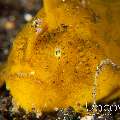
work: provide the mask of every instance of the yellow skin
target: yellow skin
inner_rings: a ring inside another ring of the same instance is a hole
[[[44,5],[43,9],[39,11],[37,15],[31,22],[24,26],[23,30],[18,34],[15,40],[5,68],[2,72],[1,80],[6,80],[7,87],[10,91],[13,96],[15,102],[27,110],[31,110],[33,106],[39,111],[51,111],[55,108],[65,108],[71,106],[78,110],[80,105],[85,105],[86,102],[91,103],[93,102],[92,92],[93,88],[94,77],[96,70],[97,65],[103,60],[108,58],[108,59],[112,60],[115,64],[120,65],[120,26],[120,15],[119,17],[120,9],[120,4],[119,0],[114,1],[112,0],[108,1],[108,0],[103,1],[101,0],[92,0],[84,6],[79,0],[67,0],[64,2],[61,0],[44,0]],[[96,99],[99,100],[107,101],[116,97],[120,97],[120,71],[113,69],[110,65],[106,65],[105,69],[103,71],[100,75],[97,80],[97,94]],[[36,33],[36,28],[33,23],[38,18],[42,20],[42,24],[37,26],[43,30],[39,33]]]

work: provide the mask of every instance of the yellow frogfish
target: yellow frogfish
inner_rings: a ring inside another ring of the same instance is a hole
[[[33,107],[38,111],[51,111],[57,108],[65,108],[71,106],[77,110],[79,109],[80,105],[82,106],[88,103],[92,103],[94,97],[96,101],[108,101],[120,97],[120,70],[118,66],[120,65],[120,1],[118,0],[52,0],[43,0],[43,7],[33,19],[29,23],[24,26],[22,30],[17,36],[13,43],[7,62],[5,65],[4,69],[2,69],[0,74],[1,84],[4,80],[8,89],[9,89],[12,96],[17,105],[19,105],[25,109],[31,111]],[[94,90],[95,94],[93,98],[93,88],[97,88]]]

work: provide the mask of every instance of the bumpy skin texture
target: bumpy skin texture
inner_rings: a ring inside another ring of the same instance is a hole
[[[18,34],[15,40],[10,54],[8,60],[6,67],[2,76],[6,81],[7,86],[10,90],[16,103],[26,109],[31,110],[33,106],[39,111],[51,111],[55,108],[66,107],[71,106],[78,110],[79,108],[79,104],[83,105],[87,102],[93,102],[92,94],[94,77],[97,65],[104,59],[110,59],[116,64],[120,65],[120,26],[120,15],[119,17],[120,9],[120,4],[119,0],[113,1],[92,0],[84,4],[79,0],[67,0],[64,2],[61,0],[44,0],[44,5],[43,9],[39,11],[36,17],[31,22],[24,26],[23,30]],[[103,71],[100,75],[97,81],[97,100],[102,100],[106,101],[120,96],[120,71],[112,69],[111,65],[107,65]],[[38,19],[42,19],[41,32],[36,33],[33,23],[34,20]],[[57,54],[61,56],[57,56],[56,52],[60,52]]]

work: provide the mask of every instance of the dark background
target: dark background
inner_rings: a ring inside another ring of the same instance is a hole
[[[12,43],[16,35],[20,30],[25,23],[29,22],[26,18],[28,15],[32,17],[34,16],[41,7],[42,5],[42,1],[40,0],[0,0],[0,64],[4,63],[7,59],[7,57],[9,53],[10,48],[12,47]]]

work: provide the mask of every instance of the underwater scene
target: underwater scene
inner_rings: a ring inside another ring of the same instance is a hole
[[[3,0],[5,1],[0,0],[0,120],[120,120],[120,0]]]

